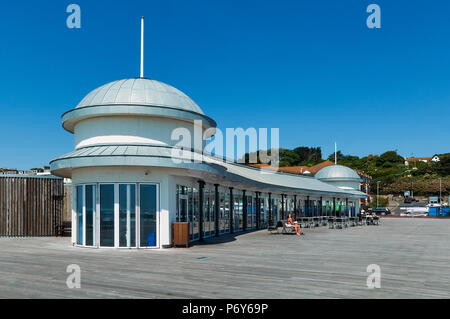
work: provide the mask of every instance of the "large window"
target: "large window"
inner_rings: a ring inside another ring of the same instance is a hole
[[[109,247],[114,247],[114,219],[114,184],[101,184],[100,187],[100,246]]]
[[[140,247],[153,247],[157,246],[156,231],[157,233],[157,190],[156,185],[141,184],[140,187]]]

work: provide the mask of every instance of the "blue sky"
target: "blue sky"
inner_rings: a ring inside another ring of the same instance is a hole
[[[334,140],[343,153],[361,156],[397,149],[402,156],[430,156],[436,153],[449,152],[450,68],[450,1],[379,1],[331,1],[232,1],[228,0],[158,1],[30,1],[0,1],[0,109],[1,113],[0,136],[1,142],[0,167],[30,168],[45,165],[52,159],[73,150],[73,136],[61,128],[61,114],[72,108],[90,91],[110,81],[139,75],[140,15],[146,17],[145,76],[173,85],[187,94],[223,129],[227,127],[280,127],[280,147],[321,146],[324,158],[334,151]],[[66,6],[71,3],[79,4],[82,11],[82,29],[66,28]],[[381,6],[381,29],[368,29],[366,25],[366,6],[375,2]]]

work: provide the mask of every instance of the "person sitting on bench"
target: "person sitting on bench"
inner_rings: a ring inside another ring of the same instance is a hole
[[[287,225],[292,225],[293,228],[294,226],[297,235],[303,235],[303,233],[300,228],[300,225],[298,223],[294,223],[293,219],[292,218],[292,214],[289,214],[288,221],[287,220]]]

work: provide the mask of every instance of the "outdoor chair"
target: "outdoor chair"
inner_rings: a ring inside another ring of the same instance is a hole
[[[334,229],[336,225],[335,224],[335,218],[331,216],[329,217],[328,218],[328,225],[330,229],[332,228]]]
[[[61,237],[65,236],[69,236],[71,233],[71,229],[72,223],[69,221],[63,221],[62,224],[59,225],[55,225],[55,233],[56,237],[61,236]]]
[[[314,227],[319,227],[321,222],[320,221],[320,217],[313,217],[312,219]]]
[[[373,224],[376,225],[380,225],[380,217],[378,216],[374,216],[373,219]]]
[[[343,229],[344,227],[344,218],[340,217],[337,217],[335,220],[335,227],[333,228],[338,228]]]
[[[282,223],[282,233],[285,234],[296,234],[296,231],[294,226],[287,223],[287,220],[283,220]]]
[[[362,225],[367,225],[367,217],[365,216],[362,217],[361,225],[364,226]]]

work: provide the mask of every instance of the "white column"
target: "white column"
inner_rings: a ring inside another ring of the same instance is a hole
[[[169,187],[169,182],[168,178],[164,178],[158,188],[159,208],[159,235],[157,238],[157,244],[160,247],[165,246],[169,246],[171,243],[171,227],[169,209],[170,211],[170,197],[175,201],[176,195],[176,187]]]
[[[82,245],[86,245],[86,194],[86,185],[83,185],[82,188],[83,199],[83,203],[82,214],[83,214],[82,219],[83,226],[82,241]]]
[[[75,245],[76,243],[77,229],[77,213],[76,209],[77,201],[77,196],[76,187],[73,183],[72,185],[72,218],[71,223],[72,221],[72,225],[71,230],[72,228],[71,239],[72,245]]]

